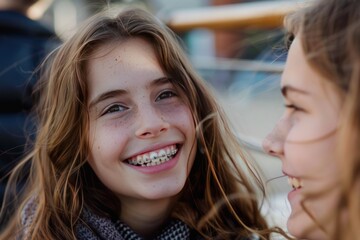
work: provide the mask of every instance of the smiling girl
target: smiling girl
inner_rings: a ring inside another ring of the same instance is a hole
[[[291,44],[281,82],[282,91],[285,101],[286,110],[274,129],[266,138],[263,143],[265,149],[268,153],[281,159],[283,172],[288,178],[289,182],[293,189],[288,195],[292,211],[287,223],[289,232],[299,239],[358,239],[360,235],[359,228],[360,219],[359,208],[359,134],[360,58],[360,2],[356,0],[321,0],[287,18],[286,25],[290,33],[290,40]]]
[[[21,169],[31,164],[31,173],[17,213],[2,234],[1,239],[19,238],[25,239],[249,239],[255,235],[268,240],[270,231],[259,211],[259,205],[256,198],[258,192],[263,190],[258,177],[251,169],[217,104],[202,80],[196,75],[171,32],[156,19],[142,10],[125,10],[113,18],[102,14],[94,16],[81,27],[77,33],[57,50],[45,78],[39,110],[40,123],[34,149],[12,175],[12,182],[21,174]],[[243,161],[244,168],[239,169],[238,161]],[[8,191],[7,201],[12,200]]]

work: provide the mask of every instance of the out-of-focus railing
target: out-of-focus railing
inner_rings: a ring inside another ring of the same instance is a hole
[[[204,70],[216,70],[239,71],[246,71],[259,72],[278,73],[282,73],[284,65],[281,63],[266,62],[259,60],[247,60],[227,58],[201,57],[192,57],[192,61],[194,65],[197,69]]]

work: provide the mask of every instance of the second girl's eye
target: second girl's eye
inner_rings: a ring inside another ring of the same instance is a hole
[[[164,91],[161,93],[159,95],[156,99],[156,101],[164,99],[169,98],[176,96],[177,96],[175,92],[170,90],[165,90],[167,91]]]
[[[128,108],[118,104],[115,104],[109,107],[104,111],[103,115],[110,113],[118,112],[122,112],[128,109]]]
[[[289,109],[291,109],[295,111],[300,111],[304,110],[300,108],[293,104],[285,104],[285,107]]]

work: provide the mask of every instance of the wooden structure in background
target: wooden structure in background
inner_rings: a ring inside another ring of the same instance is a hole
[[[280,0],[278,1],[266,1],[243,3],[234,4],[219,6],[212,6],[174,11],[169,18],[165,21],[168,26],[176,32],[182,32],[197,28],[218,29],[228,29],[256,27],[257,28],[272,28],[282,26],[284,16],[289,13],[302,7],[306,1],[296,0],[287,0],[289,1]]]

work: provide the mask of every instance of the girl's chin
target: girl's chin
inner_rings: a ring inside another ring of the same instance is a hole
[[[330,238],[315,224],[315,222],[304,212],[298,213],[294,213],[292,212],[288,220],[287,225],[288,232],[293,236],[298,239],[303,239],[314,240],[312,239],[321,240],[325,240]]]

